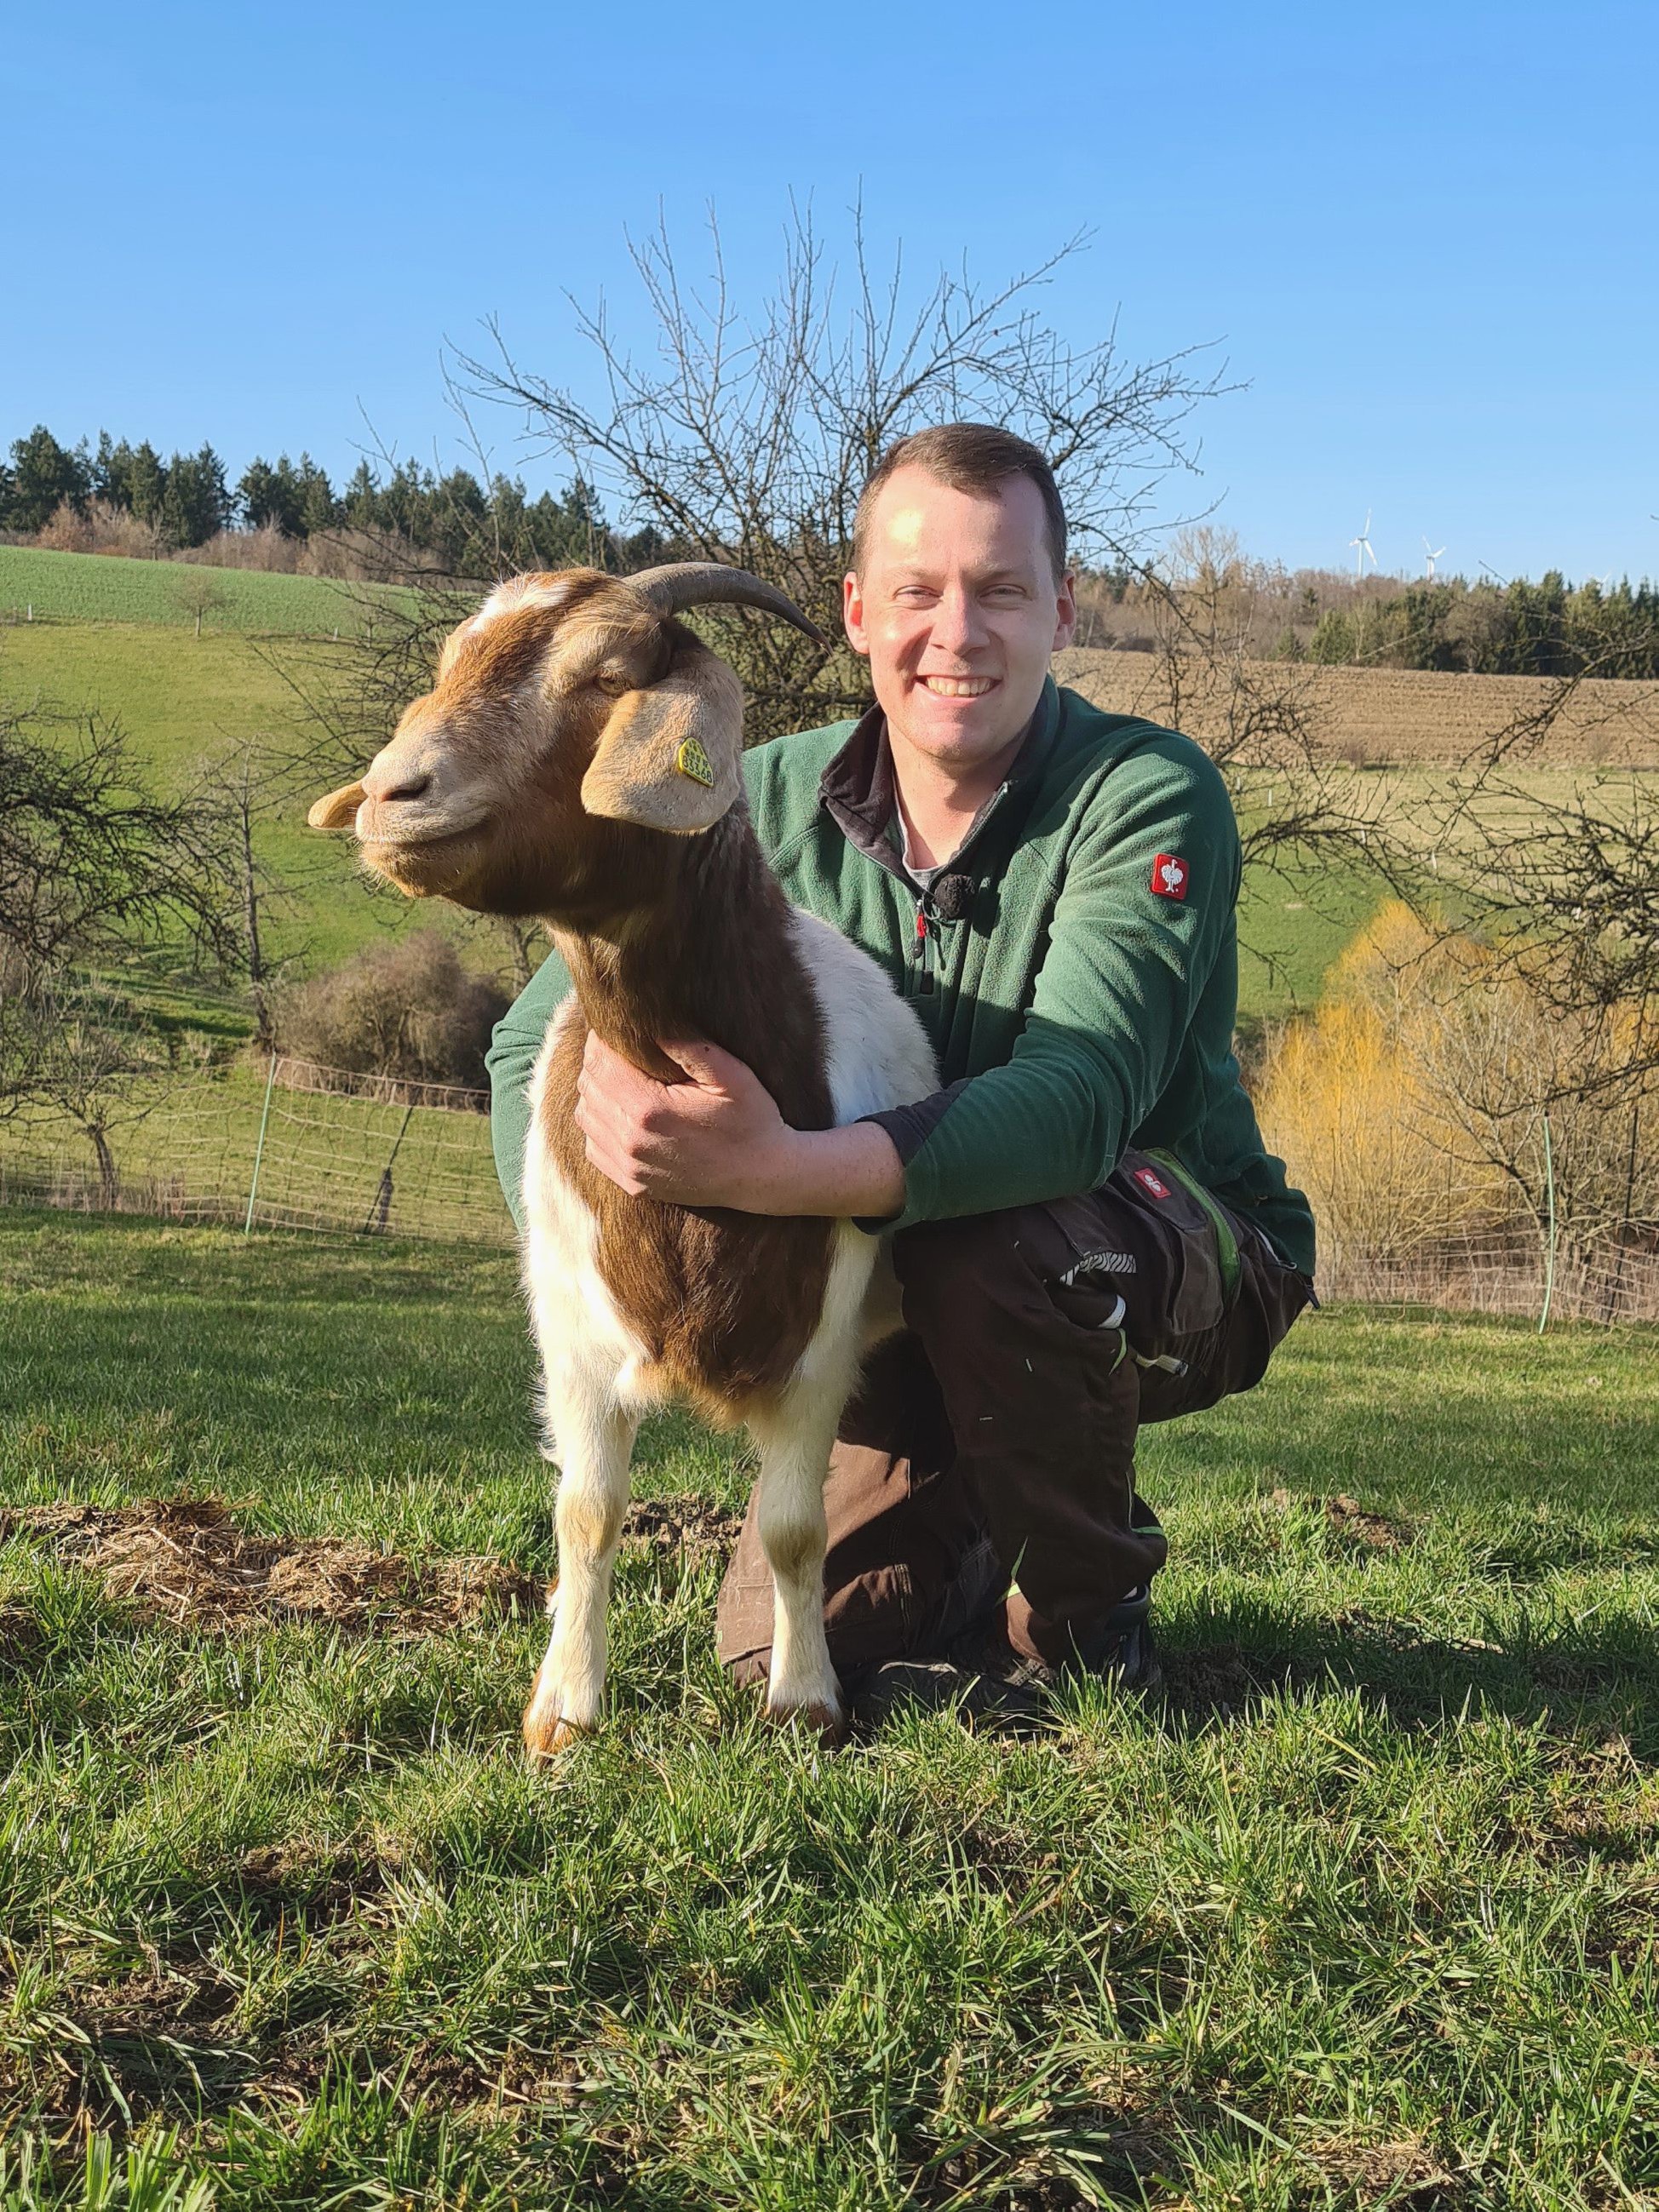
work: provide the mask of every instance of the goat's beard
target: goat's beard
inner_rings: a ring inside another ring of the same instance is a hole
[[[455,836],[410,844],[373,842],[361,848],[360,860],[366,872],[386,882],[410,898],[441,897],[476,910],[489,910],[487,904],[472,894],[477,872],[477,841],[465,830]]]
[[[413,843],[370,842],[360,848],[363,869],[411,898],[440,898],[471,912],[524,919],[558,913],[568,888],[553,881],[544,857],[502,851],[498,833],[489,825]]]

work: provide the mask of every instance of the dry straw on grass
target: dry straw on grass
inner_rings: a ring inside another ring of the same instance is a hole
[[[17,1536],[46,1546],[63,1563],[97,1574],[109,1596],[134,1604],[143,1615],[197,1632],[228,1632],[277,1619],[320,1621],[341,1630],[404,1637],[448,1633],[501,1615],[534,1615],[543,1611],[544,1586],[511,1564],[486,1555],[441,1555],[415,1560],[352,1538],[267,1536],[242,1530],[222,1499],[179,1498],[114,1508],[67,1502],[0,1511],[0,1545]],[[635,1501],[624,1522],[623,1544],[635,1552],[695,1565],[725,1565],[741,1517],[699,1497]],[[0,1604],[0,1654],[33,1634],[32,1620],[21,1610]]]
[[[68,1503],[0,1513],[0,1542],[17,1535],[48,1543],[59,1560],[96,1572],[108,1594],[181,1627],[225,1631],[273,1616],[322,1621],[348,1630],[379,1629],[408,1634],[444,1632],[496,1614],[540,1610],[540,1584],[501,1560],[478,1557],[442,1557],[418,1563],[354,1539],[267,1537],[239,1529],[222,1499],[182,1498],[112,1508]]]

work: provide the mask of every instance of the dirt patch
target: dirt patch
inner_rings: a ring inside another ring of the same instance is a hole
[[[1261,1672],[1255,1671],[1237,1644],[1227,1644],[1178,1652],[1164,1650],[1160,1654],[1164,1671],[1163,1701],[1169,1709],[1190,1721],[1235,1717],[1243,1714],[1263,1696],[1274,1677],[1266,1661]]]
[[[1331,1497],[1304,1501],[1322,1508],[1328,1525],[1359,1550],[1394,1552],[1402,1548],[1413,1540],[1409,1527],[1364,1510],[1357,1499],[1344,1493]],[[1267,1503],[1270,1509],[1281,1514],[1291,1511],[1302,1500],[1286,1488],[1278,1488],[1269,1495]]]
[[[1326,2180],[1352,2194],[1362,2203],[1383,2203],[1406,2212],[1408,2208],[1447,2206],[1460,2192],[1457,2181],[1419,2142],[1401,2141],[1377,2144],[1317,2143],[1304,2146],[1303,2155],[1318,2169]]]
[[[59,2031],[0,2058],[0,2084],[46,2117],[82,2126],[126,2126],[157,2111],[190,2118],[237,2100],[252,2070],[251,2052],[229,2032],[240,1993],[237,1982],[199,1959],[177,1963],[155,1954],[144,1966],[111,1985],[80,1985],[66,1998]]]
[[[665,1498],[635,1501],[629,1509],[623,1525],[623,1543],[659,1555],[674,1555],[686,1564],[725,1563],[734,1547],[742,1522],[742,1515],[690,1494],[684,1494]]]
[[[349,1630],[370,1628],[413,1635],[445,1632],[513,1611],[540,1612],[541,1585],[507,1563],[485,1557],[446,1557],[415,1561],[353,1539],[270,1537],[242,1531],[222,1500],[182,1498],[114,1509],[64,1504],[0,1513],[0,1542],[17,1534],[48,1545],[59,1560],[98,1574],[109,1595],[180,1627],[225,1631],[258,1619],[313,1620]]]
[[[24,1607],[10,1602],[0,1602],[0,1665],[18,1665],[28,1658],[44,1642],[42,1632],[33,1615]]]
[[[283,1914],[300,1912],[308,1923],[331,1923],[352,1917],[383,1895],[388,1878],[403,1865],[401,1853],[387,1852],[354,1838],[337,1843],[310,1838],[291,1838],[279,1844],[253,1846],[242,1854],[237,1869],[245,1893],[259,1905]]]

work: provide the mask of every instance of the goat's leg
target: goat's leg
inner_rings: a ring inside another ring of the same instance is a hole
[[[562,1473],[556,1498],[560,1578],[550,1605],[554,1629],[522,1721],[526,1747],[533,1759],[549,1759],[593,1729],[600,1714],[607,1656],[606,1615],[613,1563],[629,1492],[629,1468],[637,1422],[618,1407],[613,1391],[587,1377],[550,1369],[547,1385],[548,1411]]]
[[[762,1456],[757,1523],[774,1580],[774,1620],[767,1709],[779,1717],[798,1715],[829,1735],[840,1735],[843,1723],[840,1687],[829,1653],[823,1620],[823,1572],[827,1534],[823,1492],[839,1418],[855,1382],[866,1325],[866,1309],[878,1249],[872,1240],[847,1223],[838,1228],[819,1325],[791,1385],[776,1398],[750,1410],[748,1425]]]
[[[768,1711],[777,1717],[798,1717],[828,1735],[839,1734],[843,1717],[837,1678],[828,1650],[823,1613],[826,1523],[823,1494],[844,1390],[825,1391],[821,1383],[816,1388],[798,1384],[764,1414],[751,1414],[749,1425],[761,1452],[758,1528],[774,1579],[774,1624],[768,1698]]]

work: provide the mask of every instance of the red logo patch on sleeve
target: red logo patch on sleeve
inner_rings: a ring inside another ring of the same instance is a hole
[[[1159,854],[1154,860],[1151,881],[1151,890],[1158,895],[1177,901],[1185,901],[1189,875],[1188,865],[1178,856]]]
[[[1133,1170],[1133,1177],[1152,1195],[1160,1200],[1168,1198],[1171,1194],[1170,1187],[1148,1166]]]

